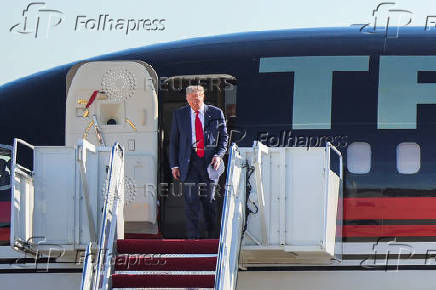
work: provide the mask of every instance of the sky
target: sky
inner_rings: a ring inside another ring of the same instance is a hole
[[[378,13],[379,25],[390,9],[398,9],[407,11],[395,14],[395,20],[400,25],[410,22],[410,26],[425,26],[428,16],[436,16],[436,0],[377,1],[371,0],[308,0],[304,1],[286,0],[231,0],[209,1],[192,0],[178,1],[161,0],[157,1],[131,0],[118,1],[112,0],[79,0],[71,1],[61,0],[41,1],[3,0],[0,12],[0,53],[1,57],[0,70],[0,85],[37,72],[49,69],[56,66],[99,55],[131,48],[195,37],[208,36],[238,32],[317,27],[328,27],[347,26],[374,22],[373,12],[379,4],[384,3]]]

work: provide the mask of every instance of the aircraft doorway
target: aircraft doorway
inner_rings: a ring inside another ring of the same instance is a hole
[[[187,104],[186,100],[185,89],[190,85],[202,85],[205,89],[205,104],[216,106],[223,110],[227,122],[228,132],[230,132],[233,122],[236,117],[236,95],[237,87],[236,78],[229,75],[221,74],[215,74],[213,75],[193,75],[177,76],[169,78],[161,84],[159,92],[159,126],[160,130],[159,139],[159,182],[168,184],[168,191],[160,193],[159,197],[160,205],[160,229],[164,237],[169,238],[185,238],[185,226],[184,199],[180,192],[180,183],[174,181],[171,174],[171,170],[169,164],[169,137],[171,129],[173,111]],[[220,188],[216,195],[218,211],[217,228],[219,230],[225,181],[225,172],[219,182]],[[224,156],[224,163],[227,164],[227,156]],[[204,229],[204,224],[199,226]]]

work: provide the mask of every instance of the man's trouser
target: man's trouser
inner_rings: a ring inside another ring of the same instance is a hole
[[[204,157],[200,158],[193,149],[191,156],[189,169],[186,180],[183,187],[183,194],[185,198],[186,233],[186,237],[190,239],[195,239],[200,238],[200,203],[203,207],[203,213],[204,223],[208,232],[208,238],[214,238],[216,227],[216,215],[217,215],[214,186],[217,185],[209,179],[207,171],[207,165]]]

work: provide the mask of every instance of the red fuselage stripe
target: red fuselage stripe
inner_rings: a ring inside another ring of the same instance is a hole
[[[344,198],[344,220],[415,220],[436,219],[436,197],[390,197],[388,198]],[[436,236],[436,225],[345,225],[343,228],[343,237],[369,237],[392,236]],[[6,223],[10,222],[10,202],[0,202],[0,222]],[[0,240],[9,240],[9,228],[0,228]]]
[[[436,236],[436,225],[372,225],[344,225],[343,228],[343,237],[411,237]]]
[[[418,219],[422,220],[427,219],[436,219],[436,197],[391,197],[387,198],[344,198],[344,220],[351,220],[414,220]]]
[[[10,202],[0,202],[0,223],[8,223],[10,222],[11,204]]]
[[[0,241],[9,241],[10,237],[10,228],[0,228]]]

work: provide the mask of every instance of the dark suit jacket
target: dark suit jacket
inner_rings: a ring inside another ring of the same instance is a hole
[[[193,146],[196,140],[192,140],[191,117],[191,109],[189,105],[177,109],[173,114],[172,125],[170,137],[170,149],[169,151],[170,167],[179,167],[180,171],[180,178],[183,183],[186,179],[189,168],[190,159]],[[226,152],[228,139],[227,129],[226,124],[222,110],[212,105],[204,105],[204,128],[205,158],[206,164],[210,163],[214,155],[218,155],[222,158]]]

